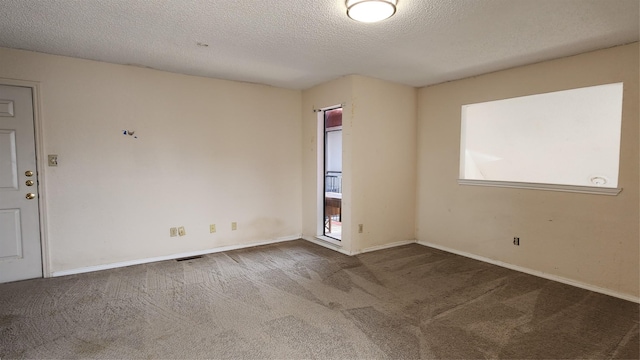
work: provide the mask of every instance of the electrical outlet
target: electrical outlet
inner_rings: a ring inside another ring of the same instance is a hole
[[[181,236],[185,236],[186,234],[185,228],[183,226],[179,226],[181,227],[178,227],[178,235]]]
[[[53,167],[58,166],[58,155],[54,154],[49,154],[48,157],[48,166],[52,166]]]
[[[237,222],[232,222],[231,225],[231,230],[237,230]]]
[[[178,231],[176,227],[172,227],[171,229],[170,227],[170,237],[176,237],[178,235]]]
[[[358,224],[358,233],[363,233],[363,224]]]
[[[513,240],[513,244],[517,246],[521,245],[520,244],[520,238],[518,237],[514,237]]]
[[[215,233],[216,231],[216,225],[214,224],[210,224],[210,233]]]

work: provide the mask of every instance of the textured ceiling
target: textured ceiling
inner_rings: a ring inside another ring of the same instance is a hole
[[[637,41],[639,37],[640,0],[399,0],[397,14],[390,19],[374,24],[362,24],[347,18],[344,0],[249,0],[241,1],[217,0],[0,0],[0,46],[123,64],[130,64],[186,74],[266,84],[288,88],[303,89],[345,75],[358,74],[415,86],[423,86],[516,66]],[[206,43],[208,47],[197,46],[197,42]]]

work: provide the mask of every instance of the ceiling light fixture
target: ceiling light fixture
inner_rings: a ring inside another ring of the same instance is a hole
[[[388,18],[395,14],[396,10],[397,0],[346,0],[347,14],[351,19],[362,22],[369,23],[377,22]]]

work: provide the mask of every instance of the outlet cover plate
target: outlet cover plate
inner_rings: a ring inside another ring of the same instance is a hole
[[[59,166],[58,165],[58,155],[56,154],[49,154],[48,157],[48,166],[53,167]]]

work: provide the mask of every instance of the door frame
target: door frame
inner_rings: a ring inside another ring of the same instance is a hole
[[[46,156],[44,149],[43,128],[41,110],[40,83],[35,81],[21,80],[16,79],[0,78],[0,85],[25,87],[31,89],[32,94],[35,143],[36,163],[37,178],[38,208],[40,231],[40,238],[42,265],[42,273],[44,278],[52,277],[50,258],[50,251],[48,238],[46,190],[46,171],[45,171],[47,163],[45,162]]]
[[[325,112],[334,109],[341,108],[344,110],[345,105],[341,103],[331,106],[315,109],[317,120],[317,149],[316,174],[317,178],[316,193],[316,203],[317,207],[316,220],[316,238],[320,239],[342,248],[345,244],[345,240],[344,236],[339,240],[324,235],[324,215],[325,207],[324,203],[325,193],[325,124]],[[343,207],[344,205],[344,194],[343,196]]]

